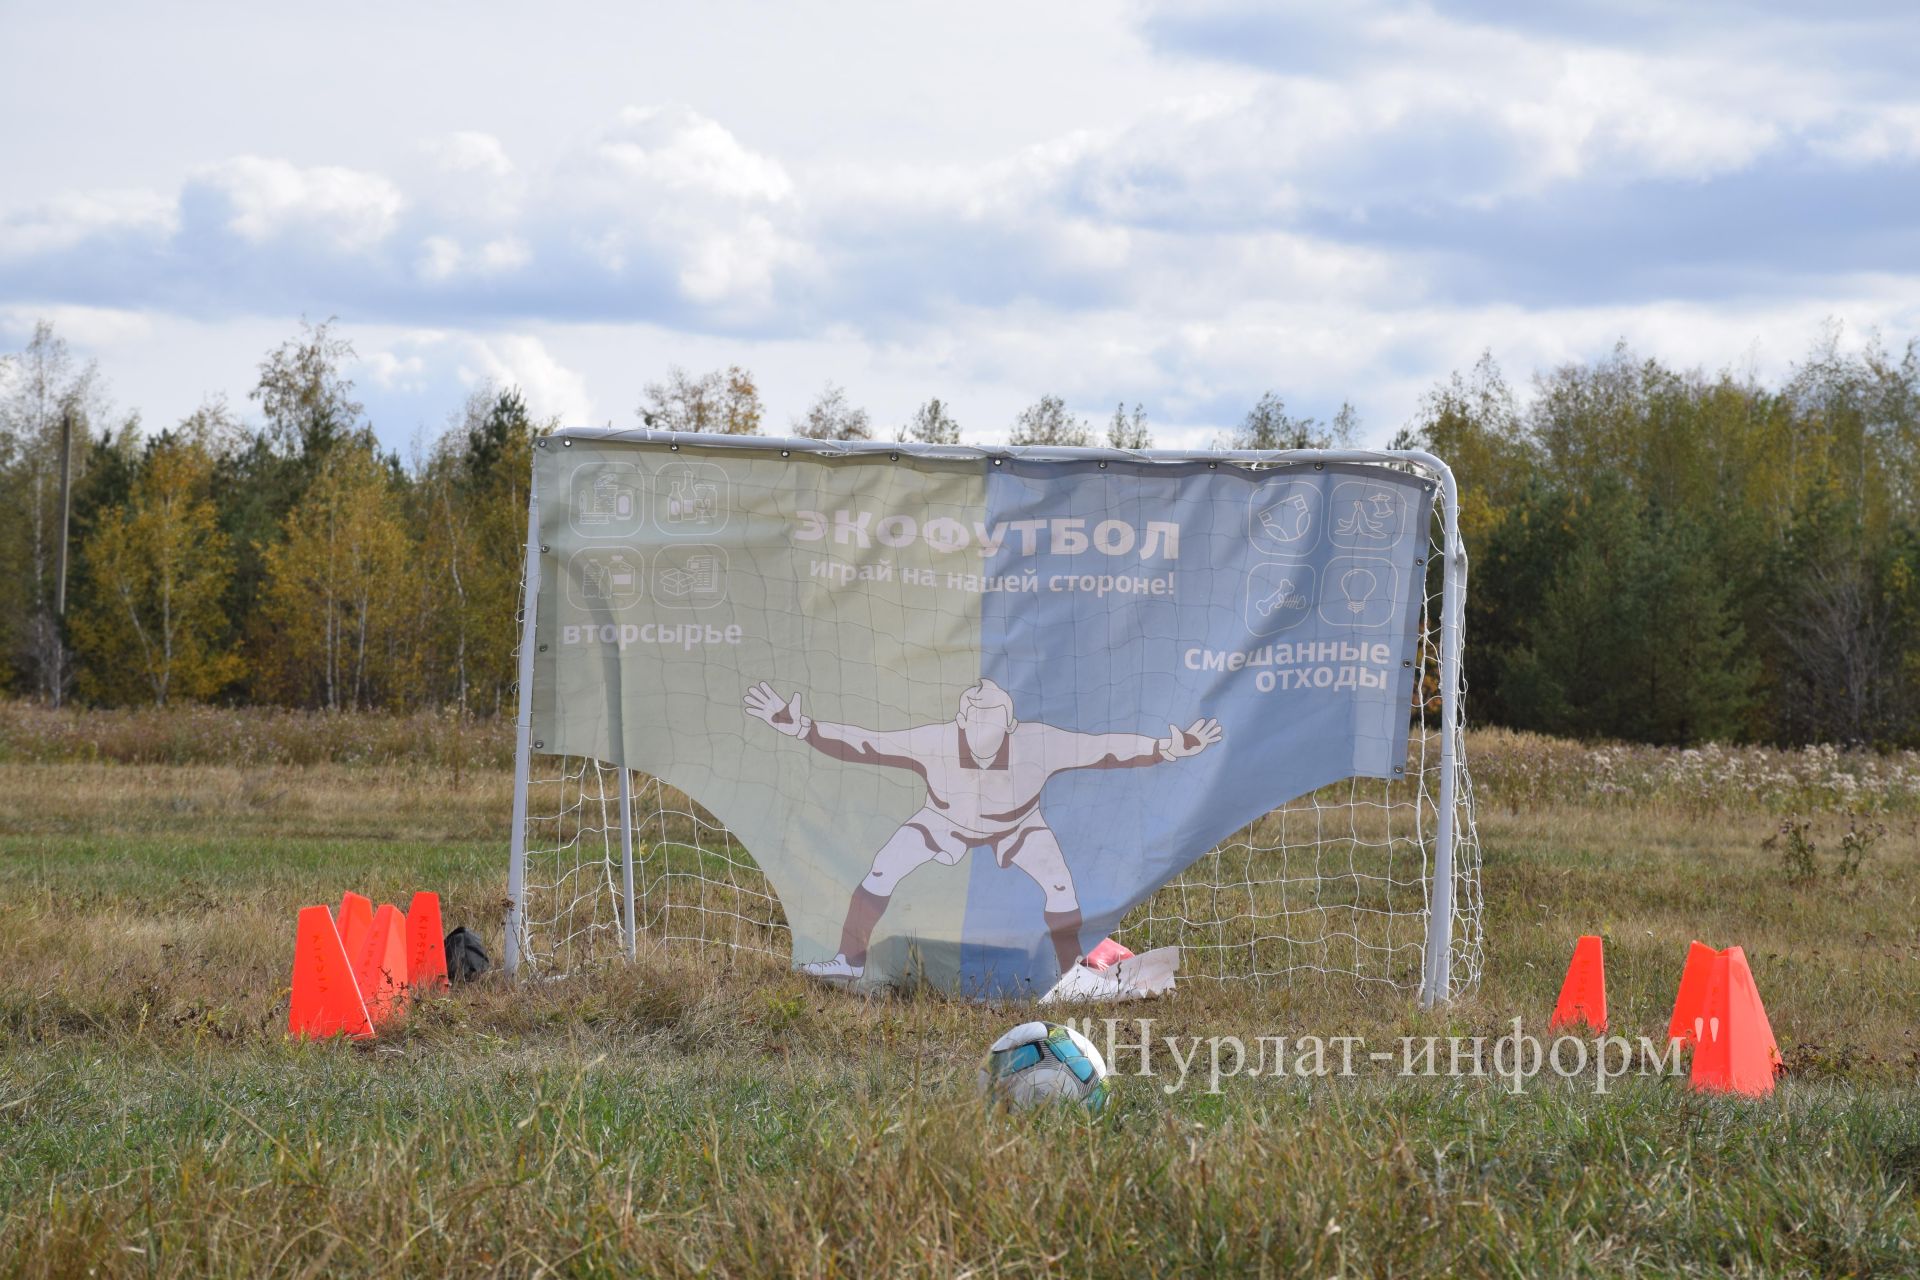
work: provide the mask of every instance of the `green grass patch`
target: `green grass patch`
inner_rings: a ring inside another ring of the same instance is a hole
[[[497,771],[441,786],[430,771],[326,765],[272,769],[62,763],[0,766],[0,1272],[24,1275],[480,1274],[1145,1275],[1159,1274],[1862,1275],[1911,1273],[1920,1248],[1920,936],[1913,907],[1920,853],[1910,817],[1896,815],[1853,879],[1791,884],[1765,839],[1779,823],[1764,803],[1707,814],[1645,798],[1627,806],[1566,798],[1482,811],[1489,955],[1481,991],[1445,1011],[1337,980],[1186,984],[1170,999],[1117,1012],[1153,1018],[1157,1037],[1356,1035],[1397,1051],[1399,1036],[1501,1036],[1516,1016],[1540,1033],[1576,935],[1604,933],[1616,1031],[1659,1037],[1689,938],[1746,947],[1791,1068],[1772,1099],[1705,1099],[1671,1078],[1533,1083],[1516,1095],[1495,1078],[1400,1077],[1390,1066],[1336,1078],[1229,1078],[1216,1095],[1159,1055],[1153,1078],[1124,1073],[1106,1117],[989,1115],[974,1092],[984,1046],[1031,1010],[933,998],[857,999],[809,985],[764,960],[682,950],[517,990],[491,982],[421,1004],[397,1030],[366,1046],[289,1044],[283,1036],[294,910],[352,887],[384,899],[439,888],[449,922],[480,926],[497,949],[508,790]]]

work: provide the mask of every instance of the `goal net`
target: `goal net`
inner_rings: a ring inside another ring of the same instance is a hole
[[[1174,452],[905,446],[572,431],[545,438],[537,452],[520,643],[520,704],[506,950],[509,971],[549,976],[662,947],[836,966],[863,924],[872,936],[868,978],[925,974],[978,995],[1045,989],[979,981],[982,963],[1021,968],[980,937],[1033,937],[1034,972],[1109,935],[1135,950],[1180,946],[1182,980],[1277,980],[1324,974],[1447,1000],[1477,984],[1483,961],[1478,841],[1463,743],[1462,622],[1466,573],[1452,476],[1438,459],[1417,451]],[[1024,732],[1052,753],[1029,814],[1001,833],[978,818],[945,818],[991,753],[978,752],[950,777],[907,744],[952,738],[956,688],[962,724],[1013,725],[1000,752],[1017,775]],[[1164,571],[1144,554],[1149,525],[1186,548]],[[903,906],[882,895],[877,926],[862,918],[887,872],[900,872]],[[861,464],[857,481],[794,471],[801,464]],[[1182,712],[1145,721],[1122,686]],[[1097,738],[1106,756],[1064,766],[1060,754]],[[1199,849],[1173,847],[1211,822],[1218,835]],[[1099,503],[1082,523],[1056,514],[1078,501]],[[1079,559],[1046,563],[1048,533]],[[1075,882],[1070,912],[1047,877]],[[972,895],[964,912],[941,914],[940,901]],[[984,514],[965,511],[979,472]],[[1035,634],[1068,637],[1025,656]]]

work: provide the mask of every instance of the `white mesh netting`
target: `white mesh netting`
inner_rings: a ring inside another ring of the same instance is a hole
[[[1442,734],[1455,733],[1450,968],[1443,998],[1477,985],[1483,964],[1479,849],[1471,784],[1460,739],[1465,690],[1456,697],[1456,724],[1443,724],[1442,673],[1460,664],[1442,664],[1443,601],[1444,531],[1442,505],[1435,502],[1421,619],[1421,670],[1409,714],[1412,727],[1404,778],[1352,779],[1285,802],[1209,851],[1127,916],[1113,935],[1136,951],[1172,944],[1183,948],[1183,980],[1279,979],[1316,973],[1412,991],[1422,989],[1443,791]],[[644,773],[628,774],[627,833],[623,839],[622,769],[597,760],[533,753],[529,766],[516,959],[532,975],[563,973],[646,947],[696,947],[790,959],[791,945],[781,905],[749,852],[724,825],[679,791]],[[1464,591],[1465,557],[1456,555],[1454,567]]]

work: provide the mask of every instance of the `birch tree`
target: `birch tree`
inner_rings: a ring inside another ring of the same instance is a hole
[[[128,501],[98,514],[81,552],[81,566],[90,587],[73,619],[74,644],[81,660],[80,690],[89,700],[121,703],[145,700],[159,706],[211,697],[240,676],[243,664],[232,648],[222,602],[235,563],[227,537],[219,531],[210,491],[214,465],[207,443],[189,434],[164,433],[149,443]]]
[[[1018,414],[1009,439],[1013,445],[1043,445],[1085,447],[1094,443],[1093,433],[1085,420],[1069,413],[1062,398],[1048,394]]]
[[[404,704],[415,692],[415,565],[393,474],[371,448],[352,442],[330,450],[305,496],[287,516],[281,541],[265,550],[267,580],[263,610],[271,638],[260,660],[272,663],[274,684],[284,698],[333,710]]]

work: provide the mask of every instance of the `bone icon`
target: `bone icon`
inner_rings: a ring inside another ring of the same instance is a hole
[[[1304,606],[1304,599],[1296,590],[1295,585],[1291,579],[1282,579],[1274,590],[1255,604],[1256,611],[1263,618],[1269,618],[1276,612],[1283,608],[1300,608]]]

